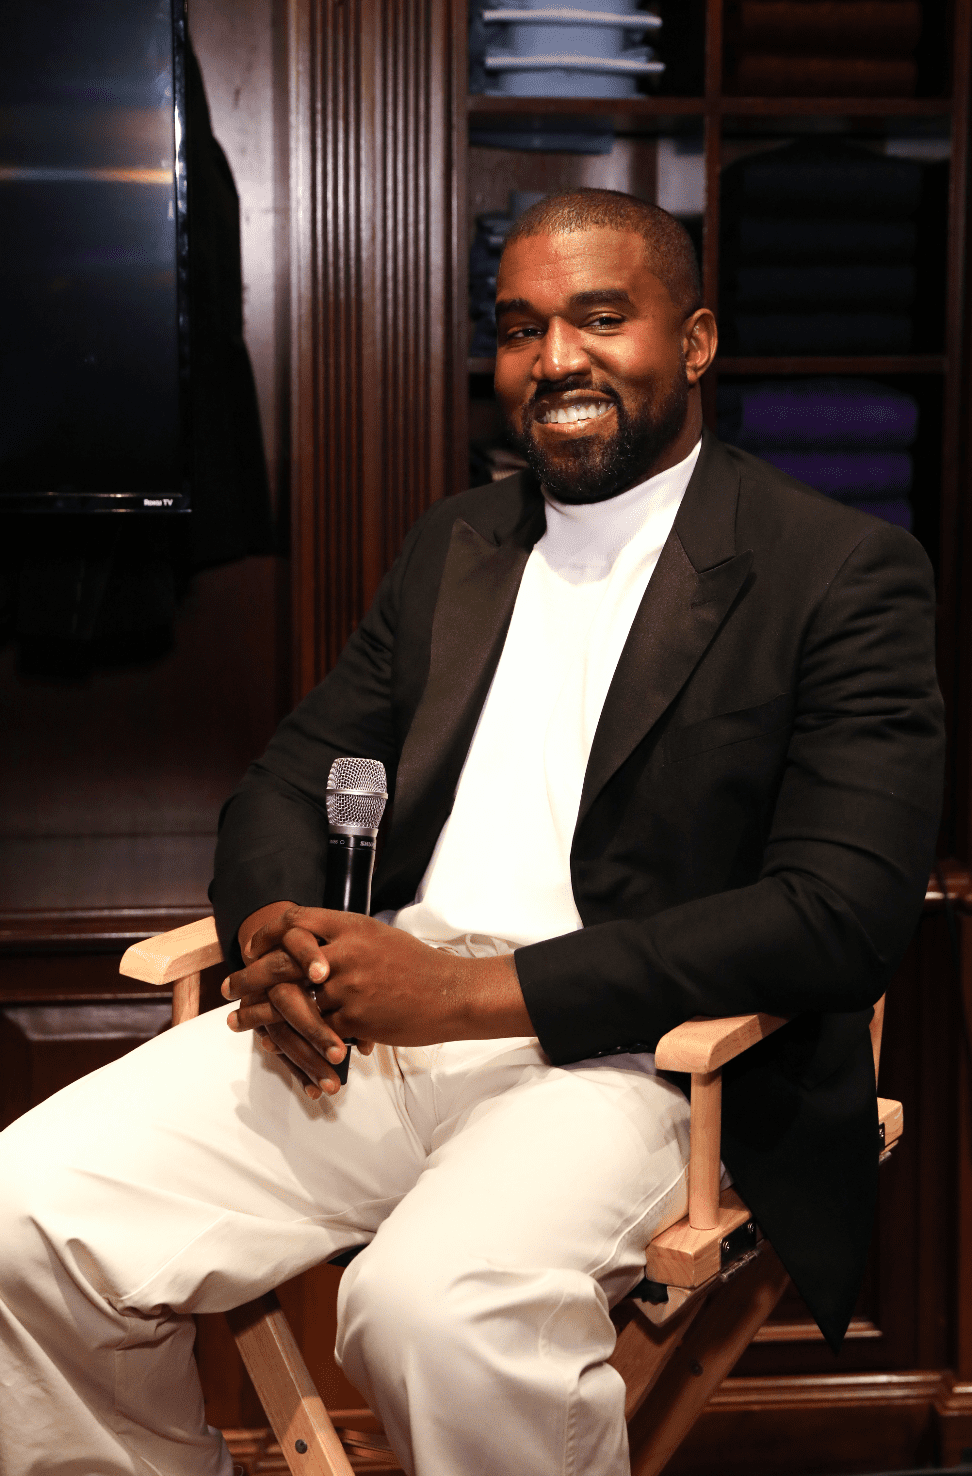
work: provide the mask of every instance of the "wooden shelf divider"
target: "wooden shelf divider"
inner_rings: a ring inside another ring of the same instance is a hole
[[[947,372],[948,360],[944,354],[911,354],[913,355],[815,356],[782,355],[778,356],[719,356],[714,366],[717,373],[724,376],[776,375],[895,375],[913,374],[940,375]],[[469,375],[493,375],[496,361],[490,357],[470,357],[466,363]]]
[[[951,97],[906,97],[890,98],[868,97],[754,97],[734,96],[719,92],[708,97],[643,96],[621,99],[536,98],[488,95],[469,95],[468,112],[471,124],[494,123],[497,118],[513,119],[581,116],[602,119],[613,119],[619,131],[637,132],[639,123],[673,117],[702,117],[713,110],[725,117],[733,116],[870,118],[949,117],[953,106]]]

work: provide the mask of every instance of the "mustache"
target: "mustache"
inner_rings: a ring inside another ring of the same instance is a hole
[[[606,396],[617,406],[621,407],[621,397],[611,385],[593,383],[587,380],[586,376],[578,375],[555,381],[540,380],[525,408],[525,413],[534,419],[540,408],[539,402],[546,396],[552,394],[560,394],[575,390],[586,390]]]

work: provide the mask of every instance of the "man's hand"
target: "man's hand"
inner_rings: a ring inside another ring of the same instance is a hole
[[[268,905],[247,917],[237,932],[245,965],[242,971],[226,979],[220,989],[225,998],[240,998],[246,1007],[272,1004],[275,1028],[255,1027],[264,1050],[277,1056],[303,1086],[307,1095],[316,1101],[323,1091],[333,1096],[341,1085],[340,1077],[325,1063],[340,1064],[349,1047],[330,1030],[322,1061],[319,1051],[306,1043],[306,1030],[320,1027],[320,1016],[300,958],[316,959],[320,954],[316,938],[292,928],[281,938],[278,923],[294,909],[295,903],[282,901]],[[226,1019],[231,1029],[240,1030],[237,1011]],[[357,1047],[362,1054],[369,1054],[374,1044],[360,1040]],[[252,965],[260,959],[259,977],[253,977]],[[280,982],[267,984],[267,973]],[[288,1018],[295,1022],[287,1027]]]
[[[280,1053],[305,1082],[309,1096],[336,1092],[340,1083],[327,1063],[343,1059],[342,1037],[404,1045],[424,1045],[449,1040],[533,1034],[533,1027],[524,1004],[511,954],[483,960],[465,959],[427,945],[404,932],[362,915],[277,903],[246,921],[255,924],[242,948],[248,967],[224,981],[224,997],[241,999],[241,1008],[228,1018],[232,1029],[265,1032],[267,1047]],[[307,992],[307,982],[316,988],[316,1007]]]

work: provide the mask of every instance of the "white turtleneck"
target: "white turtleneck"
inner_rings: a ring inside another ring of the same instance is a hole
[[[630,628],[673,522],[699,454],[700,442],[681,463],[606,501],[574,507],[546,498],[546,531],[532,550],[524,571],[505,644],[461,774],[454,803],[413,903],[396,914],[395,925],[432,943],[469,935],[485,935],[519,947],[581,928],[571,888],[569,857],[587,763],[602,707]]]

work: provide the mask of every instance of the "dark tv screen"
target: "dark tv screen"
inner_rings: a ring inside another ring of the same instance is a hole
[[[180,0],[34,0],[6,11],[0,67],[0,510],[181,512],[189,507],[187,398],[188,368],[184,75],[185,17]]]

